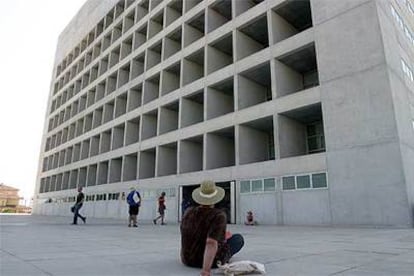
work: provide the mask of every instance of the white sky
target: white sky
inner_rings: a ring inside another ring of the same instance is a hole
[[[20,189],[20,195],[28,199],[33,196],[38,166],[38,161],[44,122],[56,47],[58,37],[61,32],[87,0],[12,0],[10,1],[1,1],[0,16],[0,182]]]

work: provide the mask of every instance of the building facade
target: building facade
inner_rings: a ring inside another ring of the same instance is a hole
[[[2,182],[0,185],[0,213],[7,212],[19,212],[22,206],[19,205],[20,199],[24,199],[18,195],[19,189],[14,188],[10,186],[4,185]]]
[[[156,198],[164,190],[167,194],[167,221],[179,221],[181,216],[181,202],[189,198],[194,187],[204,179],[212,179],[226,190],[226,197],[218,207],[227,211],[229,223],[243,223],[247,210],[252,210],[258,223],[288,225],[386,225],[411,227],[413,223],[414,185],[414,21],[412,0],[159,0],[89,0],[59,36],[39,164],[33,213],[50,215],[70,215],[69,208],[75,199],[77,186],[83,186],[86,196],[84,211],[90,217],[126,217],[125,195],[131,186],[136,186],[144,198],[139,219],[150,220],[156,215]]]

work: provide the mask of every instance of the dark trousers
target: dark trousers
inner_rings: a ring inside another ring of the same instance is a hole
[[[137,216],[139,212],[139,206],[135,205],[137,206],[129,206],[129,226],[136,226],[137,224]]]
[[[85,221],[85,217],[79,214],[79,212],[80,208],[81,210],[82,204],[75,204],[73,223],[73,224],[77,224],[77,218],[79,217],[84,221]]]
[[[239,252],[244,245],[244,239],[242,235],[240,234],[233,234],[230,239],[227,240],[227,243],[230,247],[231,254],[232,256]]]

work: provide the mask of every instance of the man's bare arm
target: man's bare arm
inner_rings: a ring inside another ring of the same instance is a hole
[[[204,253],[203,262],[203,266],[202,271],[200,275],[203,276],[210,276],[211,268],[217,252],[218,247],[218,243],[216,240],[209,238],[206,239],[206,244]]]

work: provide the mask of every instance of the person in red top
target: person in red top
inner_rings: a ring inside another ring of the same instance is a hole
[[[164,220],[166,206],[165,203],[165,197],[166,193],[164,192],[162,192],[160,197],[158,199],[158,211],[160,215],[153,220],[153,223],[156,224],[158,219],[161,219],[161,225],[165,225]]]
[[[180,253],[182,263],[188,266],[202,268],[200,276],[211,276],[211,267],[216,267],[219,260],[223,264],[228,263],[231,257],[239,251],[244,246],[244,238],[239,234],[232,234],[226,230],[227,220],[226,214],[221,210],[214,208],[214,204],[218,203],[224,198],[225,192],[223,188],[217,187],[213,181],[203,181],[199,188],[195,189],[192,194],[193,200],[201,206],[188,208],[183,217],[180,228],[181,234],[181,249]]]

